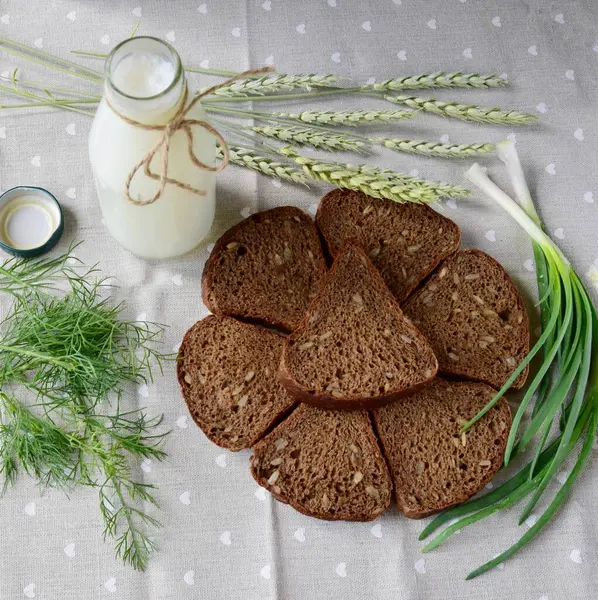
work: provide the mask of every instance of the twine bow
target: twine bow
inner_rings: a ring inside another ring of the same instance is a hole
[[[201,196],[205,196],[207,192],[173,178],[167,176],[169,148],[172,136],[179,130],[184,131],[187,137],[189,157],[195,166],[205,171],[218,172],[224,169],[229,163],[229,152],[228,147],[223,137],[214,127],[204,120],[184,118],[189,112],[202,98],[239,79],[246,78],[253,75],[263,74],[274,71],[272,67],[263,68],[245,71],[223,82],[213,86],[199,94],[187,105],[188,89],[186,84],[180,107],[170,121],[165,125],[150,125],[138,122],[120,113],[107,101],[108,106],[125,122],[142,129],[162,131],[162,134],[154,146],[133,168],[127,178],[125,188],[126,197],[131,203],[141,206],[152,204],[161,196],[167,183],[172,184]],[[216,137],[222,149],[223,157],[220,163],[216,166],[207,165],[197,158],[193,150],[193,143],[194,139],[192,129],[195,125],[202,127],[209,133]],[[131,196],[130,187],[133,179],[141,167],[143,166],[145,175],[160,182],[155,194],[150,199],[135,199]],[[151,171],[150,166],[152,159],[161,148],[162,156],[161,172],[158,174]]]

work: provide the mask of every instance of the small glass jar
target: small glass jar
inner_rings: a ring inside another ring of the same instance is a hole
[[[105,225],[120,245],[142,258],[157,259],[179,256],[193,249],[211,229],[215,210],[215,173],[196,167],[189,156],[187,136],[180,130],[171,136],[168,158],[168,177],[204,191],[205,197],[167,182],[160,196],[152,204],[136,205],[127,198],[125,190],[126,181],[135,165],[155,146],[162,134],[162,130],[147,130],[126,122],[117,113],[137,122],[149,125],[166,125],[179,110],[184,99],[186,83],[184,72],[179,55],[169,44],[153,37],[137,37],[126,40],[114,48],[106,61],[104,95],[96,113],[89,136],[89,154],[98,197]],[[216,157],[216,139],[202,127],[193,127],[193,147],[196,157],[204,164],[213,165]],[[156,193],[160,182],[147,176],[142,166],[135,175],[130,186],[130,197],[142,200],[150,198]],[[184,118],[205,120],[205,111],[198,101]],[[163,148],[159,148],[149,167],[153,173],[161,174]]]

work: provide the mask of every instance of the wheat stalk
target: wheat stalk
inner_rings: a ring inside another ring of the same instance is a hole
[[[353,152],[360,152],[367,146],[367,142],[341,134],[331,133],[312,128],[301,127],[263,126],[255,126],[251,129],[257,133],[267,137],[284,141],[288,143],[292,143],[330,150],[339,150]]]
[[[306,183],[307,179],[301,171],[289,164],[274,160],[271,158],[258,154],[255,150],[239,146],[232,145],[228,145],[229,155],[230,162],[235,164],[275,178],[296,183]],[[222,160],[223,156],[221,148],[217,148],[217,158]]]
[[[446,158],[467,158],[488,153],[494,150],[494,145],[489,143],[458,144],[442,143],[429,141],[404,139],[374,138],[370,138],[370,141],[381,144],[386,147],[400,152]]]
[[[354,127],[367,123],[379,123],[410,118],[417,114],[410,110],[356,110],[334,111],[325,111],[307,110],[299,113],[272,113],[272,115],[278,117],[310,124],[315,123],[329,125],[338,125]]]
[[[456,118],[465,121],[504,125],[524,125],[529,124],[536,120],[536,116],[514,110],[504,110],[496,108],[462,104],[455,101],[444,102],[436,99],[402,95],[384,95],[385,100],[398,104],[403,104],[413,109],[433,113],[442,116]]]
[[[337,76],[329,74],[304,74],[294,75],[280,74],[278,75],[269,75],[254,79],[249,79],[238,81],[214,91],[216,96],[227,97],[243,97],[253,95],[263,95],[298,89],[308,89],[329,86],[339,80]]]
[[[407,76],[399,78],[387,79],[381,82],[363,86],[360,88],[364,90],[385,91],[396,91],[412,89],[443,88],[491,88],[502,87],[506,85],[506,80],[493,74],[482,74],[455,72],[449,73],[443,72],[425,73],[424,74]]]

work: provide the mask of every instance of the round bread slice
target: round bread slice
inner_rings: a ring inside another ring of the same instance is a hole
[[[430,342],[438,359],[441,372],[452,376],[484,382],[498,389],[504,384],[529,351],[530,342],[529,321],[524,302],[519,291],[502,266],[494,259],[480,250],[471,249],[460,251],[445,261],[425,285],[406,302],[403,309]],[[527,378],[527,367],[515,381],[512,387],[520,388]]]
[[[325,195],[321,200],[316,216],[316,223],[326,242],[330,254],[334,257],[347,239],[354,239],[362,246],[399,302],[403,302],[408,296],[434,269],[438,264],[456,251],[459,247],[461,236],[458,226],[452,221],[425,205],[409,203],[400,204],[381,199],[372,198],[358,191],[344,190],[334,190]]]
[[[503,398],[481,419],[466,432],[461,434],[461,426],[476,415],[495,394],[495,390],[484,384],[468,382],[452,382],[436,379],[430,386],[412,396],[373,412],[376,427],[392,476],[397,507],[409,518],[421,518],[465,501],[484,488],[501,466],[511,423],[510,407]]]
[[[301,324],[289,337],[285,343],[280,368],[280,377],[290,394],[297,399],[323,408],[342,409],[360,409],[380,406],[423,387],[435,377],[438,364],[432,349],[424,337],[403,314],[396,300],[360,246],[349,241],[339,253],[318,294]]]
[[[386,463],[381,453],[367,412],[326,411],[306,405],[301,405],[271,433],[254,447],[250,465],[252,475],[260,486],[267,488],[278,500],[289,504],[301,513],[323,519],[361,521],[373,520],[388,508],[391,496],[392,486]]]
[[[205,305],[216,315],[229,315],[283,328],[289,331],[294,329],[304,315],[326,271],[326,264],[316,227],[310,216],[295,207],[280,207],[252,215],[229,230],[218,240],[205,266],[202,279],[202,294]]]
[[[178,356],[177,375],[182,392],[192,417],[208,438],[217,445],[235,451],[252,446],[272,428],[295,404],[278,380],[276,374],[284,339],[281,335],[250,324],[241,323],[231,318],[210,316],[195,324],[186,332]]]

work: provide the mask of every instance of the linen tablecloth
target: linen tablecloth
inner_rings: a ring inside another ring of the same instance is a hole
[[[598,464],[595,456],[557,519],[521,554],[480,578],[466,583],[463,575],[515,542],[530,525],[516,526],[518,510],[503,511],[458,535],[430,554],[421,555],[417,537],[427,521],[407,521],[393,507],[375,523],[326,522],[310,519],[277,502],[255,484],[248,470],[249,452],[229,453],[211,444],[189,418],[178,389],[173,364],[154,384],[131,391],[129,401],[163,413],[172,432],[166,445],[169,456],[164,463],[138,465],[138,476],[157,485],[164,527],[155,535],[159,550],[145,573],[136,573],[115,560],[112,546],[104,543],[94,490],[77,490],[67,498],[57,490],[43,493],[25,476],[0,501],[0,598],[165,600],[190,598],[240,600],[346,599],[355,600],[582,600],[598,598],[597,514]],[[542,117],[538,125],[527,128],[483,127],[426,116],[384,129],[398,137],[469,142],[515,139],[546,227],[582,275],[598,266],[596,227],[598,223],[598,109],[598,8],[594,0],[561,1],[475,0],[183,0],[59,0],[43,1],[1,0],[0,34],[70,58],[72,48],[105,53],[140,21],[139,34],[160,36],[174,44],[187,64],[237,70],[273,63],[280,72],[335,72],[357,83],[440,69],[505,73],[511,85],[505,90],[437,92],[438,97],[523,109]],[[0,183],[3,190],[18,184],[40,185],[53,191],[66,211],[66,230],[60,247],[64,250],[72,239],[83,241],[77,256],[119,280],[118,298],[127,300],[128,316],[166,323],[165,349],[175,348],[187,328],[208,313],[200,299],[200,274],[215,236],[251,212],[283,204],[295,204],[313,213],[324,188],[292,187],[232,166],[218,178],[218,213],[212,236],[188,256],[170,261],[143,262],[117,246],[102,224],[87,154],[88,117],[50,109],[29,112],[0,111]],[[535,296],[530,241],[509,217],[475,193],[470,199],[447,202],[440,210],[461,225],[464,245],[480,247],[501,261],[526,294],[532,309]],[[460,184],[467,164],[387,153],[374,160],[386,166]],[[0,67],[4,75],[20,64],[23,74],[67,85],[67,76],[52,76],[2,53]],[[494,157],[483,161],[500,185],[508,186],[501,163]],[[328,105],[343,107],[365,105],[339,99]],[[195,87],[211,80],[190,76]],[[101,70],[102,63],[81,59]],[[369,105],[390,108],[373,100]]]

